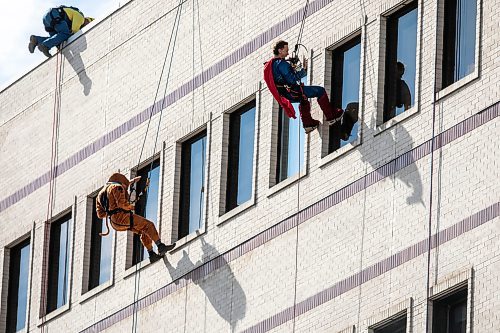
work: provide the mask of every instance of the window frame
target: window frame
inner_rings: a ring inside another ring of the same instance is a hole
[[[45,223],[51,224],[44,231],[50,234],[44,236],[48,243],[50,240],[50,235],[52,224],[63,218],[67,215],[71,214],[71,229],[69,235],[69,248],[68,255],[69,253],[68,264],[68,295],[66,304],[48,313],[47,312],[47,302],[48,298],[47,295],[43,295],[43,280],[48,274],[47,267],[42,270],[42,278],[40,286],[42,286],[40,292],[40,303],[39,316],[37,326],[40,327],[44,324],[70,310],[72,299],[72,288],[73,280],[72,276],[73,272],[73,259],[75,235],[75,231],[76,203],[76,196],[75,201],[71,207],[61,211],[59,214],[53,216],[51,220]],[[49,251],[49,245],[44,241],[44,251]],[[48,293],[48,285],[46,290]],[[43,300],[44,304],[41,304]]]
[[[384,310],[385,311],[378,312],[364,321],[362,327],[366,328],[368,333],[376,333],[376,330],[383,328],[389,324],[406,316],[406,328],[405,333],[412,333],[412,325],[413,311],[414,301],[412,297],[410,297]]]
[[[474,297],[473,293],[474,287],[474,282],[473,278],[474,274],[474,268],[471,266],[459,272],[453,272],[441,279],[437,283],[430,287],[428,302],[429,311],[428,312],[428,321],[431,328],[433,325],[433,316],[434,312],[433,310],[434,302],[447,298],[458,291],[466,289],[467,293],[466,318],[467,322],[466,327],[466,333],[472,333],[472,320],[473,312],[472,312]]]
[[[178,230],[177,239],[182,239],[189,235],[189,205],[183,209],[185,201],[190,202],[189,197],[186,201],[186,197],[190,196],[190,189],[186,188],[191,184],[189,175],[184,171],[186,164],[191,163],[191,147],[193,143],[198,141],[205,137],[206,142],[208,141],[208,134],[206,130],[203,130],[194,135],[181,143],[181,159],[179,197],[179,204],[178,208],[179,212],[178,225]],[[204,170],[204,180],[206,179],[207,149],[207,142],[205,144],[205,165],[203,166]],[[203,186],[204,200],[206,196],[205,180]],[[200,213],[200,217],[204,215],[205,205]],[[187,178],[189,180],[189,184],[185,183]],[[206,215],[202,220],[203,222],[206,218]],[[190,150],[186,150],[188,146]],[[185,153],[189,151],[189,154]],[[187,224],[186,220],[187,217]]]
[[[359,112],[358,124],[359,122],[358,136],[355,140],[329,153],[330,137],[330,127],[327,122],[323,122],[321,131],[322,143],[321,152],[318,164],[320,168],[324,167],[362,144],[364,127],[363,123],[364,119],[364,113],[365,97],[363,92],[365,88],[366,81],[365,72],[366,54],[365,49],[367,32],[365,25],[359,27],[353,26],[351,30],[342,36],[338,37],[336,41],[325,48],[323,60],[324,66],[325,88],[334,103],[334,97],[332,93],[333,87],[332,77],[334,68],[333,59],[333,52],[344,47],[358,38],[360,38],[360,77],[358,103]]]
[[[383,124],[396,117],[396,115],[388,119],[388,114],[390,111],[387,107],[387,103],[390,98],[389,92],[397,90],[393,84],[395,80],[392,79],[396,77],[396,70],[391,64],[397,63],[397,50],[398,46],[397,42],[399,25],[395,23],[402,17],[414,10],[416,10],[417,15],[416,40],[418,40],[418,23],[419,19],[418,17],[419,13],[418,10],[419,2],[417,1],[412,1],[395,11],[385,17],[385,30],[386,44],[385,53],[384,86]],[[416,95],[417,87],[417,78],[415,75],[415,90],[414,94]],[[415,58],[415,65],[417,66],[418,55],[418,49]],[[412,105],[409,109],[404,111],[403,113],[414,107]],[[418,41],[417,42],[416,49],[418,46]]]
[[[422,40],[423,34],[422,30],[423,24],[423,11],[422,0],[406,1],[382,13],[380,17],[380,24],[379,63],[378,86],[377,112],[376,115],[376,127],[373,135],[377,136],[401,122],[412,117],[420,112],[421,83],[422,53]],[[415,5],[416,2],[417,14],[416,57],[414,104],[407,110],[384,122],[385,106],[385,95],[386,91],[385,87],[386,69],[386,47],[387,25],[388,17]]]
[[[344,77],[342,76],[341,80],[336,80],[337,76],[336,73],[341,72],[343,73],[344,65],[344,56],[345,52],[359,44],[360,48],[360,74],[358,90],[358,104],[360,99],[362,81],[361,74],[362,63],[361,51],[362,45],[361,34],[358,33],[351,36],[342,43],[331,49],[330,52],[332,65],[331,75],[330,73],[331,87],[330,94],[332,103],[334,107],[341,108],[343,103],[342,98]],[[331,129],[334,127],[338,128],[340,126],[340,122],[338,122],[332,126],[328,126],[328,141],[327,154],[330,154],[342,148],[340,145],[341,141],[340,137],[336,137]],[[338,147],[333,146],[333,139],[338,140]],[[341,61],[335,61],[336,57],[341,58]],[[351,142],[357,142],[357,138]]]
[[[157,153],[143,162],[138,167],[134,168],[130,171],[130,179],[140,175],[139,171],[146,170],[146,174],[149,173],[149,168],[151,167],[151,163],[158,165],[158,198],[156,198],[158,206],[158,210],[156,214],[156,220],[158,221],[156,228],[161,239],[161,225],[163,182],[163,165],[164,161],[162,158],[161,154]],[[140,236],[131,232],[127,232],[127,252],[125,264],[126,277],[134,272],[137,265],[143,266],[149,263],[148,258],[144,254],[144,248],[140,240]],[[136,262],[134,258],[138,249],[142,250],[140,255],[141,259]],[[135,214],[143,216],[136,211]]]
[[[436,88],[435,95],[436,102],[467,86],[471,83],[479,79],[481,67],[481,40],[482,10],[483,5],[481,0],[476,0],[476,20],[475,43],[475,66],[474,71],[455,82],[443,88],[443,76],[442,71],[443,61],[444,41],[443,41],[445,25],[445,15],[444,10],[445,4],[445,0],[438,0],[438,17],[436,30],[438,35],[436,49],[436,66],[435,71],[437,75],[435,77],[435,84]]]
[[[93,260],[91,252],[92,240],[92,234],[94,211],[94,201],[101,189],[100,189],[87,196],[86,201],[85,232],[84,251],[82,271],[82,287],[79,302],[82,303],[89,299],[114,285],[116,252],[116,247],[117,235],[113,228],[109,225],[110,234],[105,237],[112,237],[111,246],[110,277],[108,281],[89,289],[90,277],[90,271]]]
[[[221,140],[222,154],[221,166],[220,189],[218,218],[216,224],[220,225],[249,209],[255,205],[256,199],[257,184],[259,141],[259,131],[261,100],[261,86],[259,83],[259,88],[257,92],[253,92],[249,95],[227,109],[222,116],[222,122],[223,134]],[[227,211],[226,209],[227,201],[228,180],[230,144],[230,132],[231,123],[230,119],[232,114],[246,108],[249,104],[254,104],[255,108],[254,142],[253,153],[252,188],[250,199],[243,203]]]
[[[307,176],[309,172],[309,164],[311,135],[305,135],[304,148],[304,167],[298,173],[277,183],[278,171],[280,167],[280,151],[281,137],[279,129],[280,123],[280,113],[283,113],[279,104],[269,92],[269,97],[272,102],[272,118],[270,122],[271,126],[270,131],[272,134],[271,142],[270,159],[269,186],[267,192],[267,197],[271,197],[288,187],[291,186],[300,179]],[[314,64],[313,51],[310,50],[308,63],[306,84],[311,86],[312,78],[312,68]],[[299,111],[296,110],[297,117],[300,117]]]
[[[10,284],[11,273],[10,275],[11,257],[11,252],[12,248],[19,247],[24,243],[29,242],[30,249],[29,251],[28,278],[27,282],[28,288],[26,296],[27,300],[25,323],[25,327],[17,332],[26,332],[30,324],[31,302],[31,293],[33,265],[34,245],[33,243],[35,227],[33,223],[32,229],[14,241],[4,247],[4,252],[3,270],[2,289],[1,296],[2,294],[1,304],[3,305],[8,304],[9,298]],[[1,306],[0,321],[0,329],[2,332],[7,331],[7,315],[8,306]]]

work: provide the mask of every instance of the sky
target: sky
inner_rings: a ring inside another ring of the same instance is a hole
[[[77,7],[87,16],[93,17],[97,20],[91,24],[94,24],[103,19],[120,6],[129,1],[127,0],[67,0],[60,2],[53,0],[0,0],[0,31],[2,31],[3,46],[0,55],[0,91],[31,70],[47,58],[36,49],[34,54],[30,54],[28,50],[29,37],[33,34],[38,35],[47,35],[42,24],[42,18],[49,8],[61,5],[67,5]]]

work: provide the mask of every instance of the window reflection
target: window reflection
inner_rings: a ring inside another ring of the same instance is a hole
[[[179,225],[178,238],[181,238],[201,228],[204,222],[203,218],[205,191],[204,192],[205,174],[206,142],[206,131],[187,141],[182,144],[181,182]]]
[[[385,95],[384,104],[384,122],[385,122],[402,113],[410,108],[414,105],[415,91],[416,66],[417,22],[418,13],[417,7],[416,2],[387,18],[387,38],[386,61]]]
[[[158,158],[152,163],[138,170],[137,175],[142,177],[136,186],[137,193],[140,193],[145,187],[149,175],[150,183],[146,193],[140,197],[135,206],[135,213],[144,217],[158,226],[157,220],[158,212],[159,187],[160,173],[160,162]],[[140,235],[134,233],[133,246],[133,265],[134,265],[142,261],[147,255],[147,249],[142,244],[140,240]]]
[[[231,113],[230,118],[229,141],[226,198],[226,212],[250,200],[252,193],[252,189],[254,146],[255,118],[255,102],[253,101],[239,110]]]
[[[279,112],[278,135],[278,158],[276,183],[278,183],[299,173],[299,172],[303,172],[305,164],[304,155],[305,142],[306,138],[302,123],[300,116],[295,119],[287,117],[280,106]],[[299,114],[299,103],[292,103],[297,115]],[[303,77],[301,81],[305,84],[307,81],[307,77]]]
[[[360,63],[361,41],[361,37],[357,37],[352,40],[339,47],[332,52],[332,62],[333,66],[332,75],[332,102],[335,107],[340,108],[346,111],[343,117],[342,121],[330,126],[329,133],[329,142],[328,152],[330,153],[357,139],[359,130],[358,117],[358,106],[360,78]]]
[[[461,79],[475,70],[476,23],[477,9],[477,0],[446,0],[444,8],[443,50],[443,88]]]
[[[96,198],[93,198],[92,219],[91,236],[90,255],[89,278],[88,291],[110,280],[111,274],[112,244],[114,229],[110,228],[110,234],[106,236],[102,237],[98,234],[106,230],[105,219],[98,219],[96,211]]]
[[[28,239],[10,250],[9,280],[8,285],[7,308],[7,317],[6,332],[17,332],[25,327],[27,307],[27,297],[29,272],[30,240]]]
[[[51,223],[50,234],[48,280],[47,305],[47,313],[51,312],[56,309],[66,304],[68,296],[69,251],[70,247],[69,241],[71,232],[71,214],[69,214],[56,221]]]

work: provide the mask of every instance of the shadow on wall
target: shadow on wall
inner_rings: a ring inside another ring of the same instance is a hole
[[[230,266],[223,256],[219,256],[220,254],[214,247],[201,238],[203,255],[202,260],[195,263],[191,261],[186,251],[183,251],[183,255],[175,269],[165,258],[164,261],[166,266],[173,279],[179,278],[176,273],[177,268],[182,268],[182,272],[189,272],[207,262],[212,258],[218,257],[217,262],[218,269],[212,272],[207,276],[201,277],[196,274],[189,275],[192,282],[200,287],[203,291],[213,307],[221,317],[231,325],[231,332],[235,332],[238,321],[242,320],[245,316],[246,312],[246,296],[241,286],[234,276]],[[210,325],[210,321],[205,316],[204,325],[205,329]]]
[[[425,207],[423,199],[423,192],[421,176],[415,163],[414,157],[410,154],[407,159],[408,165],[402,169],[395,173],[395,177],[400,179],[405,185],[411,189],[411,194],[406,198],[406,202],[410,205],[415,204],[421,204]],[[404,142],[405,146],[413,147],[414,141],[403,125],[399,124],[393,130],[394,134],[388,131],[384,134],[384,140],[378,148],[385,152],[388,151],[394,151],[397,143],[401,146]],[[361,156],[361,160],[369,163],[375,170],[383,165],[381,164],[374,163],[376,155],[373,154],[373,150],[365,148],[366,149],[360,149]],[[363,132],[371,135],[373,131],[367,127],[365,123],[361,123],[364,127]],[[372,116],[371,124],[375,125],[375,115]]]
[[[64,48],[62,53],[68,61],[77,75],[78,75],[79,80],[83,87],[83,92],[85,96],[89,95],[92,85],[92,80],[88,76],[82,59],[80,53],[87,49],[87,43],[86,38],[84,34],[78,37],[78,42],[72,43],[71,48],[67,47]]]

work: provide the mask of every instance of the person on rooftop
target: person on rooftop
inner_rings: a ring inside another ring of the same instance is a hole
[[[58,7],[52,8],[43,16],[43,23],[46,31],[49,33],[50,37],[31,35],[28,47],[30,53],[33,53],[36,46],[42,53],[48,57],[51,57],[50,49],[55,46],[59,47],[64,41],[68,40],[70,36],[78,31],[89,23],[95,19],[89,17],[85,17],[83,13],[77,8],[63,5]]]

